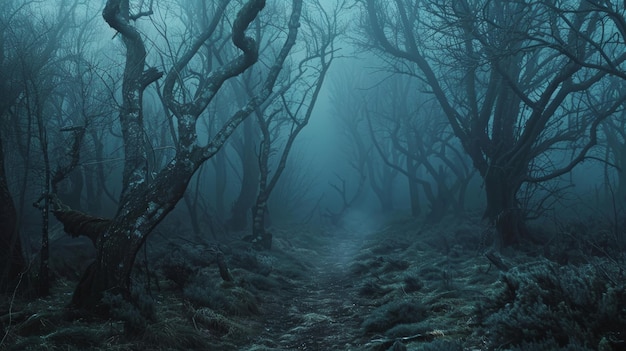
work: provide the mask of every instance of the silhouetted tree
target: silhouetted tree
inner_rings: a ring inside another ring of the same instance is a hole
[[[626,97],[623,91],[615,91],[611,94],[601,93],[611,87],[610,81],[613,75],[623,77],[624,44],[613,39],[620,30],[606,15],[607,2],[571,1],[528,2],[524,1],[434,0],[416,3],[408,0],[389,1],[365,0],[364,5],[363,29],[372,47],[396,60],[397,68],[419,77],[427,83],[442,109],[452,129],[484,181],[487,203],[484,215],[497,228],[499,244],[504,246],[516,243],[526,236],[525,213],[516,196],[525,184],[542,183],[565,174],[585,159],[588,150],[597,143],[597,128],[600,122],[621,108]],[[570,159],[557,161],[555,150],[564,147],[575,151]],[[612,14],[622,24],[623,10]],[[606,97],[601,102],[596,96]]]
[[[0,135],[0,275],[0,292],[5,292],[7,288],[13,287],[18,281],[19,275],[26,271],[26,263],[18,230],[17,223],[17,214],[12,197],[9,191],[4,163],[4,154],[1,137]]]
[[[205,145],[199,145],[196,127],[199,117],[216,95],[226,80],[242,73],[258,61],[258,43],[244,33],[266,4],[264,0],[248,0],[240,8],[232,22],[231,41],[242,53],[214,67],[208,75],[195,75],[198,84],[190,83],[185,78],[195,73],[187,66],[212,37],[218,24],[227,19],[226,6],[228,1],[219,1],[208,27],[195,37],[179,56],[163,82],[163,98],[168,109],[176,119],[177,141],[175,156],[161,169],[149,175],[144,134],[143,97],[144,90],[163,75],[156,68],[147,66],[144,38],[133,23],[153,11],[141,9],[139,13],[131,14],[128,0],[108,0],[102,16],[122,39],[126,50],[119,119],[121,125],[125,154],[121,194],[117,213],[111,220],[96,218],[70,209],[57,202],[54,214],[65,226],[66,231],[74,235],[87,235],[94,240],[97,250],[96,260],[86,271],[75,291],[73,298],[74,305],[94,309],[105,290],[129,297],[132,270],[137,252],[155,227],[174,207],[182,197],[190,180],[199,167],[219,151],[227,139],[248,115],[271,95],[273,87],[287,57],[296,40],[302,2],[294,0],[291,7],[291,14],[280,53],[272,64],[263,87],[252,96],[241,109],[234,113]]]
[[[59,81],[57,65],[62,59],[58,58],[66,45],[63,39],[70,27],[69,22],[70,15],[78,4],[77,1],[65,0],[58,3],[55,21],[47,21],[46,14],[39,12],[39,4],[34,1],[21,2],[9,1],[3,3],[3,9],[0,13],[0,121],[3,127],[0,131],[0,138],[5,144],[1,154],[0,191],[2,211],[0,215],[0,242],[2,246],[0,281],[3,289],[16,283],[17,273],[23,273],[26,266],[19,230],[20,220],[24,217],[26,197],[33,194],[27,193],[29,182],[36,179],[45,186],[46,182],[35,177],[48,178],[40,175],[48,172],[37,173],[33,171],[39,159],[37,149],[44,151],[44,160],[47,155],[47,146],[44,115],[51,111],[51,102],[59,99],[55,94],[55,86]],[[42,242],[40,280],[43,284],[40,292],[46,294],[47,279],[45,275],[47,264],[47,230],[44,224]],[[10,192],[8,178],[17,179],[17,207]],[[13,162],[8,166],[6,161],[10,154]],[[21,169],[14,167],[17,163],[21,163]]]
[[[615,198],[616,203],[621,205],[626,204],[626,113],[623,111],[619,117],[608,120],[602,125],[602,129],[605,140],[606,151],[605,158],[605,180],[604,184],[605,195]]]
[[[429,209],[425,220],[435,223],[441,221],[446,214],[451,212],[461,216],[464,211],[464,198],[466,189],[472,174],[465,156],[455,146],[448,126],[437,104],[431,100],[429,95],[419,91],[411,78],[396,74],[388,77],[375,88],[373,94],[377,99],[369,99],[366,115],[370,134],[378,154],[383,158],[387,167],[398,171],[407,178],[413,216],[418,214],[420,201],[419,194],[423,194]]]
[[[346,3],[339,0],[332,10],[327,12],[318,1],[313,1],[307,8],[302,31],[304,38],[303,43],[305,55],[294,67],[291,77],[282,82],[282,88],[278,93],[274,104],[258,108],[256,112],[257,121],[261,131],[262,137],[258,159],[260,178],[256,200],[253,210],[253,228],[251,241],[258,244],[265,249],[271,249],[272,234],[266,230],[266,219],[268,208],[268,201],[286,166],[289,155],[296,139],[309,122],[328,71],[335,56],[335,41],[342,31],[341,24],[338,20],[340,11]],[[274,164],[274,170],[270,171],[270,156],[275,153],[279,155]]]
[[[259,133],[254,123],[254,119],[247,119],[242,127],[238,136],[234,138],[234,148],[239,159],[240,171],[240,183],[238,194],[232,204],[230,211],[230,217],[227,222],[227,226],[230,230],[239,231],[244,230],[247,226],[251,211],[255,201],[256,192],[258,188],[260,176],[257,157],[255,151],[257,145],[259,140]]]
[[[396,169],[383,165],[380,159],[376,156],[368,128],[366,116],[371,101],[378,98],[379,89],[367,85],[377,86],[377,82],[368,82],[367,74],[360,69],[345,70],[342,75],[336,75],[331,88],[330,98],[333,112],[340,124],[343,139],[347,144],[346,157],[353,169],[363,168],[356,173],[365,174],[369,184],[379,201],[381,212],[390,212],[394,206],[394,182],[398,174]],[[419,202],[415,200],[412,204],[412,213],[417,216],[419,212]],[[391,158],[398,157],[399,153],[390,153]],[[382,148],[388,147],[388,143],[378,145]]]

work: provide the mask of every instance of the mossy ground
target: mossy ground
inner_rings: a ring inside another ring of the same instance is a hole
[[[392,349],[425,350],[445,349],[484,350],[493,348],[486,333],[480,331],[477,307],[496,296],[502,289],[501,272],[483,255],[489,248],[491,230],[479,221],[448,219],[445,224],[426,226],[417,220],[403,217],[389,220],[374,229],[358,226],[314,228],[304,227],[274,228],[274,248],[266,252],[255,251],[233,238],[220,243],[235,281],[223,282],[207,253],[207,266],[195,269],[185,283],[188,288],[165,277],[154,258],[149,259],[155,277],[151,280],[150,291],[154,299],[154,320],[148,321],[141,335],[127,335],[122,321],[93,318],[67,308],[75,282],[62,278],[56,279],[51,296],[34,300],[9,296],[1,303],[3,334],[0,349],[15,350],[384,350]],[[512,266],[541,258],[541,247],[534,247],[505,253],[505,263]],[[207,243],[196,243],[193,260],[203,257]],[[162,260],[164,243],[155,242],[149,246]]]

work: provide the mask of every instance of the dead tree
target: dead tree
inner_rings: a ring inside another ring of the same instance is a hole
[[[266,218],[268,211],[268,201],[287,164],[288,158],[298,135],[308,125],[328,71],[335,57],[335,42],[342,29],[339,21],[339,13],[344,5],[341,1],[337,3],[330,14],[326,12],[319,1],[315,1],[306,9],[304,17],[303,40],[306,56],[297,63],[297,69],[290,80],[283,82],[283,88],[277,92],[275,104],[277,110],[257,109],[256,114],[262,137],[258,159],[260,177],[258,191],[253,209],[253,226],[251,242],[258,244],[262,249],[270,249],[272,242],[272,234],[266,230]],[[275,170],[270,172],[270,156],[275,153],[280,155],[274,164]],[[280,145],[281,137],[285,141]]]
[[[25,272],[27,265],[22,249],[22,245],[17,226],[17,214],[12,197],[9,191],[4,163],[4,154],[1,136],[0,137],[0,275],[0,292],[5,292],[7,289],[12,288],[17,284],[21,273]]]
[[[75,291],[73,298],[73,305],[92,309],[96,307],[104,292],[119,293],[128,298],[131,284],[131,274],[137,253],[156,225],[162,221],[182,197],[191,178],[199,167],[218,152],[237,127],[255,108],[270,96],[276,79],[296,39],[299,22],[301,1],[293,0],[292,13],[285,37],[280,56],[276,58],[262,88],[241,109],[234,113],[205,145],[199,145],[195,128],[199,116],[216,95],[226,80],[240,74],[258,61],[258,43],[246,35],[246,30],[266,4],[264,0],[249,0],[243,4],[232,23],[232,43],[241,53],[211,70],[209,75],[201,77],[201,82],[191,96],[182,93],[186,69],[188,64],[211,37],[214,29],[223,19],[226,1],[220,2],[207,29],[191,41],[191,45],[182,53],[168,73],[163,84],[163,97],[167,107],[176,118],[178,137],[175,156],[152,177],[148,177],[147,152],[143,136],[143,91],[163,74],[146,63],[146,51],[143,36],[132,23],[141,17],[130,13],[129,0],[108,0],[102,14],[106,21],[120,36],[126,48],[124,76],[122,87],[122,103],[119,111],[125,154],[121,194],[117,213],[109,222],[83,216],[65,216],[69,210],[58,205],[54,213],[66,228],[83,229],[70,232],[90,236],[95,239],[97,254],[95,262],[87,269]],[[141,12],[145,15],[150,14],[150,10]]]
[[[26,272],[26,265],[19,231],[20,221],[23,217],[29,184],[32,178],[34,153],[31,147],[35,145],[35,115],[43,117],[43,101],[52,94],[52,81],[56,71],[55,60],[62,47],[63,38],[69,27],[67,20],[79,2],[67,0],[59,2],[55,22],[38,21],[38,16],[44,16],[37,12],[37,4],[33,1],[19,2],[8,0],[3,5],[3,10],[0,14],[0,98],[0,122],[3,127],[0,131],[0,158],[0,247],[0,290],[17,285],[20,275]],[[23,170],[21,174],[13,169],[14,164],[7,161],[9,155],[18,155]],[[9,177],[18,179],[18,184],[14,199],[11,193]],[[40,83],[43,91],[38,91],[34,94]],[[22,288],[27,285],[27,280],[23,280]],[[40,137],[40,146],[44,145]]]
[[[587,152],[597,144],[597,126],[621,107],[626,98],[624,92],[616,92],[607,100],[599,101],[594,98],[610,87],[607,81],[614,77],[624,77],[624,43],[613,40],[616,35],[623,35],[623,10],[616,11],[609,2],[596,3],[583,0],[574,3],[545,1],[535,5],[517,1],[445,1],[433,0],[417,4],[408,0],[398,0],[391,3],[377,0],[366,0],[364,4],[366,43],[426,82],[442,109],[453,131],[484,181],[487,203],[484,217],[496,226],[499,246],[514,245],[527,236],[524,213],[517,194],[523,184],[547,182],[569,172],[586,157]],[[564,147],[575,150],[570,160],[561,163],[551,162],[552,151]],[[429,35],[434,30],[438,35]]]
[[[357,171],[362,175],[367,175],[368,183],[379,201],[382,213],[391,211],[394,206],[394,193],[393,186],[399,171],[381,164],[380,158],[375,157],[374,147],[368,129],[367,117],[368,101],[377,98],[378,89],[365,90],[369,84],[376,86],[377,82],[368,82],[365,74],[358,69],[345,70],[341,75],[334,79],[331,87],[330,98],[334,115],[340,123],[339,127],[342,133],[341,140],[346,142],[346,157],[356,166],[360,166],[366,169]],[[419,201],[413,201],[412,212],[416,217],[419,212]],[[398,153],[392,153],[392,157],[398,156]],[[389,144],[381,145],[383,148]]]

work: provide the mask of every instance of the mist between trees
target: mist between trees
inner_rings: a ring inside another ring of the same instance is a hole
[[[271,250],[273,223],[322,223],[341,226],[353,215],[406,213],[434,224],[448,218],[466,218],[480,212],[485,224],[494,228],[497,248],[521,245],[529,236],[528,221],[558,215],[563,208],[587,203],[606,210],[617,229],[626,199],[625,70],[626,23],[622,6],[609,1],[447,1],[443,0],[281,1],[143,1],[111,0],[104,2],[65,0],[50,2],[6,0],[0,14],[0,228],[3,290],[13,289],[35,253],[39,258],[34,289],[44,296],[48,291],[48,245],[50,226],[62,226],[68,235],[89,237],[95,247],[96,260],[85,272],[72,297],[73,305],[90,308],[111,288],[129,294],[131,273],[137,254],[156,227],[164,221],[203,238],[241,237],[258,250]]]

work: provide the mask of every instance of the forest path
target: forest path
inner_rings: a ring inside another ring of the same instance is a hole
[[[363,337],[360,326],[366,307],[358,303],[358,287],[355,283],[360,280],[351,271],[351,266],[363,245],[363,237],[357,234],[342,232],[323,238],[318,246],[311,246],[305,251],[298,251],[298,259],[310,267],[298,281],[295,287],[283,290],[275,295],[270,301],[264,301],[262,317],[265,321],[265,330],[261,336],[263,345],[279,350],[329,350],[333,349],[350,350],[361,350],[363,345],[355,343]]]

